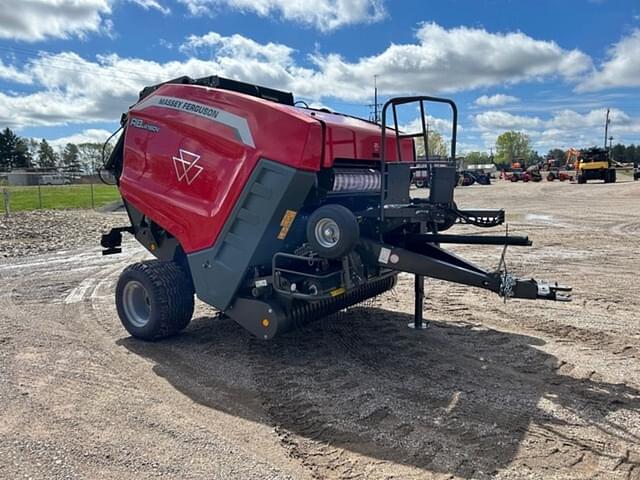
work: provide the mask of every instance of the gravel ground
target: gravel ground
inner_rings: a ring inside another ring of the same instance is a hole
[[[13,256],[0,261],[0,427],[0,478],[70,478],[309,479],[640,479],[640,298],[637,281],[640,257],[640,182],[580,186],[563,183],[517,184],[501,182],[493,186],[458,189],[456,196],[460,207],[507,207],[511,233],[529,233],[533,248],[511,247],[507,258],[511,270],[574,285],[574,303],[510,301],[505,304],[490,293],[431,280],[427,282],[429,330],[418,332],[407,329],[413,303],[411,277],[403,274],[395,290],[346,313],[320,321],[267,343],[257,340],[201,303],[188,330],[176,338],[147,344],[130,338],[119,324],[113,303],[113,287],[123,266],[146,257],[144,252],[130,240],[120,256],[101,257],[97,244],[100,227],[121,224],[119,216],[70,212],[22,217],[28,225],[12,227],[33,233],[36,245],[17,234],[1,250]],[[487,267],[498,265],[499,248],[457,246],[454,251]],[[41,232],[48,230],[65,233],[59,251],[38,255],[24,254],[49,244]],[[41,218],[49,227],[34,227],[33,218]],[[79,232],[90,223],[95,235]]]
[[[42,211],[19,212],[6,216],[0,213],[0,258],[14,257],[81,248],[95,243],[97,238],[99,243],[100,234],[108,231],[113,227],[126,225],[128,220],[124,212],[108,214],[90,210],[40,210]]]

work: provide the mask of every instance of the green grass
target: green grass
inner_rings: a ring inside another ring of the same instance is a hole
[[[91,185],[82,185],[48,186],[40,186],[40,192],[38,186],[18,187],[0,187],[0,191],[8,190],[10,195],[10,211],[14,212],[41,209],[53,209],[92,208]],[[120,198],[119,192],[115,186],[101,185],[93,185],[93,206],[99,207]],[[0,212],[4,212],[4,201],[0,195]]]

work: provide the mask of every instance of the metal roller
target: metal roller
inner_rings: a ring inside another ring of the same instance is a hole
[[[381,187],[381,176],[379,171],[374,169],[357,169],[336,168],[334,171],[334,178],[332,192],[338,193],[343,192],[368,192],[379,191]]]

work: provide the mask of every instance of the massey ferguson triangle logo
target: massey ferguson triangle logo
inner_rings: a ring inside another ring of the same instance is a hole
[[[173,161],[177,176],[178,181],[186,181],[187,185],[191,185],[192,183],[199,175],[203,171],[203,167],[197,165],[200,158],[200,155],[181,149],[179,149],[179,157],[173,157]]]

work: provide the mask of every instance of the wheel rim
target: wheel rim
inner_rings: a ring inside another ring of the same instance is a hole
[[[329,218],[322,218],[317,222],[314,231],[316,240],[323,248],[332,248],[336,246],[340,239],[340,229],[336,222]]]
[[[150,299],[144,286],[139,281],[129,281],[126,285],[123,291],[123,306],[127,317],[132,324],[137,327],[142,328],[148,323],[150,316]]]

